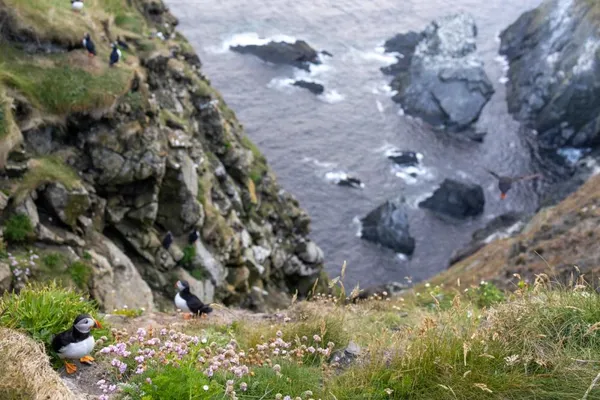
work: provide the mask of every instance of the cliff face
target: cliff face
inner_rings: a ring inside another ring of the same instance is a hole
[[[598,32],[600,25],[600,3],[593,0],[546,0],[539,7],[524,14],[501,34],[501,53],[507,57],[510,67],[508,75],[507,96],[509,110],[518,119],[537,131],[540,144],[544,147],[554,149],[561,147],[596,147],[600,141],[600,36]]]
[[[67,2],[0,0],[0,49],[0,158],[4,179],[0,185],[4,239],[8,242],[9,262],[13,269],[29,245],[44,258],[57,253],[66,271],[71,271],[73,263],[83,263],[91,276],[81,285],[108,308],[126,305],[150,307],[165,296],[172,299],[175,279],[185,278],[191,282],[192,289],[206,301],[218,300],[257,309],[283,305],[297,288],[301,296],[311,288],[322,270],[322,251],[308,239],[310,220],[293,196],[280,188],[264,157],[244,133],[235,116],[201,71],[201,63],[188,42],[174,30],[177,22],[159,0],[113,1],[87,5],[83,13],[74,13]],[[111,43],[119,39],[123,57],[115,67],[107,66]],[[80,42],[86,32],[90,32],[99,54],[89,58]],[[34,229],[23,238],[15,237],[15,227],[27,230],[27,222],[18,225],[24,213]],[[44,272],[32,267],[31,279],[54,276],[44,260]],[[173,233],[174,243],[167,250],[162,242],[167,230]],[[200,239],[190,244],[189,232],[198,229]],[[13,279],[4,289],[21,284]]]

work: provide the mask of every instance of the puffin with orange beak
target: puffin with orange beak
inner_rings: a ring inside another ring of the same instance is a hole
[[[523,181],[543,178],[543,175],[539,174],[528,175],[517,177],[512,177],[502,176],[488,169],[485,170],[498,180],[498,187],[500,191],[500,197],[503,201],[506,198],[507,192],[511,189],[513,184],[517,182]]]
[[[90,355],[93,350],[95,343],[95,339],[89,332],[95,328],[102,328],[100,323],[88,314],[82,314],[77,316],[71,328],[55,336],[52,342],[52,347],[59,357],[64,361],[66,372],[71,374],[77,371],[76,365],[66,361],[69,359],[73,360],[78,358],[81,363],[91,364],[94,360]]]

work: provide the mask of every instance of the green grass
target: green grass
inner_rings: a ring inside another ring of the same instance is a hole
[[[48,113],[60,116],[75,112],[85,112],[108,107],[114,103],[116,99],[127,92],[132,73],[123,67],[117,68],[108,68],[103,65],[100,71],[93,73],[88,71],[89,60],[81,59],[74,59],[69,53],[45,57],[43,61],[11,48],[3,44],[0,48],[0,81],[25,95],[35,106]]]
[[[260,184],[264,176],[268,171],[268,167],[266,159],[255,144],[246,136],[243,136],[241,142],[244,147],[248,149],[252,152],[254,157],[254,161],[252,166],[249,172],[249,176],[256,185]]]
[[[29,169],[21,181],[14,190],[13,194],[18,202],[22,201],[26,195],[44,184],[54,182],[59,182],[69,190],[72,190],[81,184],[78,176],[73,169],[65,164],[63,160],[57,157],[50,156],[34,160],[31,164]]]
[[[47,350],[51,355],[55,355],[52,351],[50,346],[53,336],[71,327],[76,315],[86,313],[98,318],[97,307],[94,303],[84,299],[82,294],[70,289],[59,287],[55,282],[46,285],[36,284],[29,285],[20,291],[19,294],[7,293],[0,299],[0,309],[4,310],[0,318],[0,325],[8,328],[22,330],[26,332],[35,339],[45,344]],[[96,337],[109,334],[106,326],[103,330],[94,331]]]
[[[30,240],[34,237],[34,228],[28,216],[24,214],[15,214],[8,219],[5,223],[4,228],[4,236],[8,242],[15,243],[21,243],[26,242]]]
[[[70,277],[77,287],[82,290],[87,290],[92,276],[92,267],[85,262],[81,261],[76,261],[68,267],[67,271]]]
[[[47,268],[52,269],[57,269],[61,267],[64,263],[64,259],[62,255],[59,253],[49,253],[42,258],[42,261]]]
[[[134,308],[135,309],[124,308],[122,309],[118,309],[113,311],[112,314],[121,316],[129,318],[136,318],[142,315],[144,311],[145,310]]]

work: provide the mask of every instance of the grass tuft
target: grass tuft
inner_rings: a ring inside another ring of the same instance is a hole
[[[17,203],[21,202],[28,194],[42,185],[47,183],[56,182],[60,183],[70,191],[80,185],[80,179],[73,169],[65,164],[60,158],[50,156],[31,161],[27,172],[22,180],[17,186],[13,192],[15,198]]]
[[[24,214],[17,214],[12,216],[5,222],[4,231],[4,236],[8,242],[15,243],[22,243],[31,240],[34,236],[34,228],[28,216]]]

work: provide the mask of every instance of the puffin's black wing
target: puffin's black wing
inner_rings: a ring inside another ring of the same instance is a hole
[[[58,334],[53,338],[52,343],[52,347],[54,351],[58,353],[61,349],[69,344],[74,342],[76,341],[73,335],[73,333],[72,328],[68,330]]]
[[[485,168],[486,171],[497,179],[500,180],[501,178],[502,177],[493,171],[489,170],[490,169]]]
[[[539,174],[535,174],[531,175],[526,175],[514,178],[513,180],[514,182],[519,181],[530,180],[535,179],[539,179],[543,178],[543,175]]]
[[[207,314],[212,312],[212,308],[204,303],[196,296],[190,293],[183,299],[187,302],[188,307],[193,314]]]

